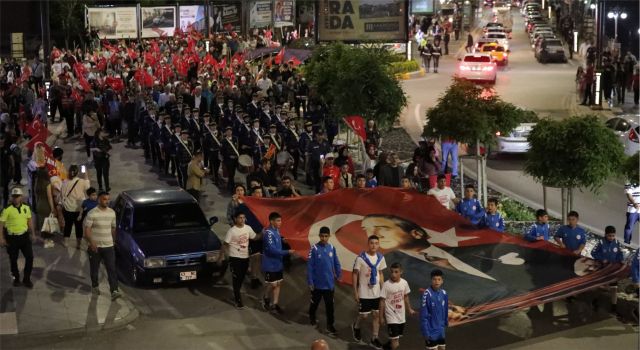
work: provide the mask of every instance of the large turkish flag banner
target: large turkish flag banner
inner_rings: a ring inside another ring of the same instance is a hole
[[[343,189],[320,195],[285,199],[273,199],[246,197],[244,202],[263,226],[268,225],[268,215],[275,210],[283,216],[282,234],[301,257],[306,257],[311,246],[317,242],[320,227],[327,226],[331,231],[330,243],[335,247],[343,269],[342,283],[350,283],[353,263],[357,255],[366,249],[368,236],[374,234],[380,238],[380,247],[388,266],[394,262],[402,263],[405,278],[415,292],[430,285],[430,272],[436,268],[443,270],[446,290],[452,303],[464,307],[464,312],[450,313],[452,325],[490,317],[559,299],[616,281],[629,273],[627,267],[621,264],[611,264],[602,268],[596,267],[591,259],[576,256],[547,241],[528,242],[517,236],[474,227],[457,213],[447,210],[435,198],[417,192],[382,187],[374,189]],[[411,294],[412,305],[419,306],[420,293]]]

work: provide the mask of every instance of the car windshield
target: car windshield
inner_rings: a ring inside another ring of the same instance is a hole
[[[491,60],[489,56],[467,56],[464,58],[464,62],[483,63],[487,63],[491,62]]]
[[[207,222],[201,210],[196,203],[180,203],[174,204],[157,205],[145,207],[140,207],[135,209],[134,232],[138,233],[143,232],[160,231],[170,229],[177,229],[197,227],[208,227]]]
[[[488,38],[503,39],[505,38],[505,35],[501,33],[491,33],[487,35]]]
[[[546,46],[562,46],[562,44],[560,40],[546,40],[545,42]]]

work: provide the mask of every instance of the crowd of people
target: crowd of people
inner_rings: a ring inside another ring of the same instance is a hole
[[[606,102],[610,107],[624,105],[627,92],[633,92],[633,103],[638,106],[640,99],[640,67],[636,58],[631,52],[627,52],[622,57],[612,55],[610,51],[603,51],[602,56],[601,85],[603,102]],[[585,62],[586,66],[579,66],[576,72],[576,86],[578,94],[581,98],[581,105],[593,105],[595,101],[596,69],[597,50],[593,47],[589,47],[585,53]]]
[[[283,314],[279,302],[287,257],[294,253],[280,235],[283,217],[272,212],[267,229],[258,230],[257,220],[244,204],[244,196],[287,198],[304,195],[295,182],[299,179],[316,193],[325,193],[342,188],[371,188],[382,186],[421,191],[436,198],[444,207],[455,211],[478,227],[504,232],[504,221],[498,210],[499,200],[492,198],[485,209],[475,197],[474,187],[466,185],[463,198],[458,200],[449,185],[457,175],[457,143],[443,140],[441,158],[434,140],[422,141],[405,170],[397,153],[384,150],[381,134],[373,120],[367,121],[364,159],[359,170],[348,146],[336,141],[338,128],[327,107],[306,84],[295,59],[285,60],[282,54],[256,62],[246,62],[243,46],[213,45],[207,53],[203,39],[195,33],[179,34],[174,38],[149,39],[136,44],[102,42],[101,49],[88,53],[77,50],[54,50],[52,66],[54,80],[46,96],[39,73],[43,64],[36,59],[31,66],[17,68],[9,63],[3,67],[0,95],[0,161],[4,203],[11,202],[0,214],[0,230],[7,228],[0,244],[8,248],[15,286],[33,287],[30,277],[33,259],[32,241],[48,216],[56,217],[66,238],[74,231],[78,250],[85,238],[90,252],[92,286],[97,293],[99,263],[103,261],[112,277],[115,264],[113,245],[115,214],[109,208],[111,143],[126,137],[127,147],[138,148],[161,175],[177,179],[177,184],[199,199],[205,177],[232,196],[226,215],[231,227],[224,238],[226,254],[220,256],[229,259],[235,307],[243,309],[241,287],[248,273],[253,289],[266,284],[262,306],[267,310]],[[351,326],[354,339],[362,342],[361,327],[370,314],[373,318],[370,345],[382,349],[379,333],[379,325],[387,324],[389,342],[384,347],[398,349],[407,315],[416,313],[408,302],[409,286],[402,278],[402,266],[395,262],[389,265],[390,277],[385,281],[383,272],[387,267],[375,235],[368,237],[367,249],[352,262],[340,262],[329,240],[331,233],[325,226],[319,230],[319,242],[311,247],[307,263],[310,294],[309,321],[314,327],[320,301],[324,299],[328,334],[336,334],[333,303],[334,283],[341,279],[341,263],[354,263],[353,290],[359,312]],[[28,196],[21,189],[23,167],[21,142],[36,121],[45,126],[54,122],[65,120],[66,138],[83,137],[87,159],[86,166],[64,166],[62,148],[49,149],[45,142],[34,142],[28,153]],[[444,349],[449,314],[457,310],[448,302],[441,270],[432,270],[430,287],[423,293],[419,314],[421,331],[428,349]],[[552,239],[575,255],[582,254],[586,233],[577,226],[578,214],[571,212],[568,225],[555,232]],[[620,246],[608,226],[606,235],[591,255],[603,263],[621,262]],[[546,213],[538,210],[538,220],[524,236],[528,241],[551,240]],[[87,165],[94,165],[99,189],[90,186]],[[120,297],[116,278],[108,278],[113,299]],[[22,279],[16,263],[21,251],[26,261]],[[632,262],[637,283],[638,252]],[[238,172],[246,175],[242,184],[236,183]]]

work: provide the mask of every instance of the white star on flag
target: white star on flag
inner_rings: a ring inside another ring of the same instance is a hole
[[[425,228],[430,237],[429,242],[432,244],[439,244],[444,245],[448,247],[457,247],[459,246],[458,242],[479,238],[474,236],[469,237],[465,237],[457,236],[456,233],[455,227],[451,227],[451,228],[443,232],[431,230]]]

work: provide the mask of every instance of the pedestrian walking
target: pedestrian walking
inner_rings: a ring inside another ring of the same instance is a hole
[[[209,173],[209,169],[203,167],[203,152],[199,150],[194,153],[192,160],[189,162],[187,172],[186,190],[199,202],[200,198],[200,194],[202,189],[202,183],[205,176]]]
[[[81,205],[86,197],[86,191],[90,188],[90,183],[87,172],[85,171],[82,179],[78,177],[78,165],[70,165],[68,173],[69,179],[63,182],[61,189],[61,204],[63,212],[64,222],[64,226],[63,231],[65,239],[65,245],[68,245],[68,240],[71,234],[72,228],[75,228],[76,241],[78,246],[80,245],[83,234],[83,230],[82,223],[77,220],[80,213]]]
[[[446,292],[442,287],[443,283],[443,271],[436,269],[431,272],[431,286],[423,292],[420,313],[420,325],[421,333],[425,340],[426,349],[433,350],[444,350],[446,346],[445,331],[448,326],[448,296]]]
[[[87,156],[87,161],[90,162],[92,161],[91,145],[96,135],[99,131],[100,127],[100,123],[96,112],[91,112],[83,116],[82,128],[83,132],[83,136],[85,143],[85,148]]]
[[[229,264],[232,274],[232,284],[235,307],[238,309],[244,309],[245,307],[242,301],[241,294],[241,287],[249,267],[249,241],[260,238],[249,225],[245,225],[246,219],[246,215],[240,211],[236,211],[234,215],[235,225],[228,230],[224,240],[225,255],[229,257]],[[223,258],[221,254],[220,261],[221,263]]]
[[[467,43],[465,47],[465,49],[467,53],[471,53],[472,51],[473,46],[474,42],[472,34],[469,32],[468,31],[467,39]]]
[[[367,250],[360,253],[356,258],[353,266],[352,279],[352,284],[355,300],[358,305],[358,314],[351,326],[354,340],[358,342],[362,342],[361,323],[372,313],[372,333],[369,345],[378,349],[382,349],[382,344],[378,339],[380,323],[379,309],[380,305],[380,290],[384,281],[384,277],[382,271],[387,267],[384,256],[379,252],[379,238],[375,235],[368,236]]]
[[[23,203],[23,193],[21,188],[15,187],[11,192],[11,203],[8,207],[4,208],[0,214],[0,246],[7,248],[7,252],[9,256],[12,276],[13,276],[13,286],[17,287],[22,284],[28,288],[32,288],[33,284],[30,279],[33,266],[33,255],[32,242],[36,239],[31,210],[28,205]],[[20,279],[20,273],[18,267],[18,258],[21,251],[25,261],[22,282]]]
[[[272,212],[269,216],[269,226],[263,231],[263,247],[262,268],[266,285],[263,297],[263,308],[266,310],[271,310],[279,314],[283,313],[282,309],[279,305],[279,299],[281,286],[283,279],[283,257],[294,253],[294,250],[283,250],[282,245],[283,244],[280,229],[282,225],[282,218],[280,214],[276,212]]]
[[[434,73],[438,73],[439,64],[439,60],[442,55],[441,41],[438,39],[436,39],[432,47],[432,57],[433,63]]]
[[[624,231],[624,242],[630,245],[632,238],[633,232],[637,224],[640,219],[640,186],[636,183],[630,183],[625,186],[625,192],[627,199],[627,204],[626,221]]]
[[[423,66],[426,72],[429,72],[430,67],[430,63],[432,55],[432,46],[429,40],[425,38],[423,38],[420,46],[419,47],[419,51],[422,58],[423,64]]]
[[[449,44],[451,35],[450,30],[447,29],[443,37],[444,49],[444,55],[448,55],[449,53]]]
[[[99,189],[99,192],[104,191],[109,192],[110,190],[109,174],[110,170],[110,151],[112,147],[108,138],[108,131],[103,129],[98,132],[91,142],[91,149],[93,153],[93,157]]]
[[[334,326],[334,297],[335,281],[340,280],[341,276],[341,267],[335,247],[329,243],[330,235],[330,229],[324,225],[319,231],[319,242],[313,245],[309,252],[307,267],[307,281],[311,294],[311,302],[309,308],[309,315],[311,326],[317,326],[316,312],[318,308],[320,301],[324,299],[327,326],[326,330],[329,335],[336,335],[337,332]]]
[[[594,77],[594,66],[592,62],[589,62],[585,71],[582,77],[582,85],[584,89],[583,92],[583,97],[581,105],[592,105],[594,102],[594,98],[592,90],[593,81]]]
[[[634,106],[638,106],[640,98],[640,68],[636,65],[633,69],[632,82],[631,84],[634,95]]]
[[[380,294],[380,308],[381,312],[380,321],[381,326],[387,323],[389,341],[384,345],[384,349],[396,350],[399,346],[399,342],[400,338],[403,334],[407,312],[411,315],[417,314],[411,307],[409,299],[410,288],[408,282],[402,278],[402,267],[400,263],[395,262],[390,267],[390,279],[384,282]]]
[[[88,250],[90,266],[90,275],[92,287],[92,292],[95,296],[100,294],[99,287],[99,275],[100,263],[103,262],[107,272],[108,281],[110,289],[112,301],[118,299],[121,295],[118,289],[118,278],[116,268],[116,260],[114,246],[114,242],[116,238],[116,218],[115,211],[109,207],[110,199],[109,193],[103,191],[98,194],[98,206],[89,211],[84,222],[85,238],[88,244]]]
[[[618,105],[623,105],[625,102],[626,87],[626,83],[625,79],[626,77],[626,73],[624,70],[624,66],[619,59],[614,63],[615,71],[615,80],[614,78],[615,89],[616,101]]]

